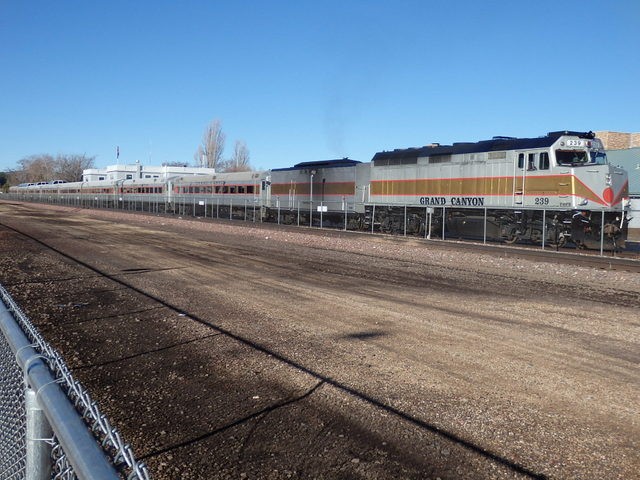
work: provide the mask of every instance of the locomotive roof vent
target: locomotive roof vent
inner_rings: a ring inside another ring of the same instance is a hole
[[[424,146],[424,148],[432,148],[439,147],[440,145],[440,143],[431,143],[429,144]]]
[[[493,136],[492,139],[495,140],[514,140],[518,137],[506,136]]]
[[[549,132],[548,135],[550,137],[559,137],[565,135],[578,136],[579,138],[590,139],[595,138],[595,134],[591,131],[587,132],[583,132],[571,131],[566,130],[564,131],[559,131]]]

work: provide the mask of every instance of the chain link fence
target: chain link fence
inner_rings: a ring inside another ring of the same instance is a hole
[[[62,358],[44,339],[4,288],[0,285],[0,422],[0,480],[42,479],[69,480],[88,478],[139,480],[150,480],[146,465],[137,461],[130,446],[126,444],[80,383],[74,379]]]
[[[8,480],[17,480],[25,478],[26,440],[26,415],[24,395],[23,376],[10,347],[4,336],[0,335],[0,478]]]

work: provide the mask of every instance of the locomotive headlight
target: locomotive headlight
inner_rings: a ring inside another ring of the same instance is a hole
[[[605,180],[606,185],[611,186],[612,183],[611,174],[607,174],[606,173]]]

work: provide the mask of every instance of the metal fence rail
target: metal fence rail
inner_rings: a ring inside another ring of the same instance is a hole
[[[22,194],[8,193],[2,199],[29,202],[57,204],[72,207],[106,209],[194,217],[264,222],[323,228],[423,236],[424,238],[445,240],[463,237],[455,233],[448,233],[446,222],[442,221],[442,229],[432,230],[432,218],[444,218],[446,214],[455,210],[472,212],[477,218],[484,217],[483,233],[464,238],[484,241],[503,241],[502,237],[491,236],[489,230],[491,223],[488,213],[496,208],[473,206],[458,207],[363,203],[364,213],[357,211],[357,204],[346,200],[324,201],[295,200],[285,196],[273,196],[267,204],[258,204],[258,196],[252,201],[247,199],[231,200],[224,195],[172,195],[170,199],[158,195],[124,194],[117,196],[110,194],[97,194],[93,196],[57,195],[34,193]],[[618,239],[605,233],[605,209],[591,211],[594,217],[593,225],[600,233],[598,238],[591,238],[593,250],[599,247],[601,257],[605,251],[619,251]],[[540,246],[543,250],[554,246],[549,244],[547,234],[556,230],[553,216],[561,211],[536,206],[528,207],[521,206],[516,209],[520,212],[536,211],[542,213],[541,241],[532,244],[525,238],[522,243]],[[381,216],[385,210],[404,210],[404,215],[393,215],[382,221]],[[560,234],[560,239],[570,238]]]
[[[150,477],[145,465],[136,460],[130,447],[122,441],[118,432],[100,411],[87,392],[73,377],[61,357],[43,338],[5,289],[0,284],[0,397],[0,478],[4,480],[79,479],[109,479],[148,480]]]

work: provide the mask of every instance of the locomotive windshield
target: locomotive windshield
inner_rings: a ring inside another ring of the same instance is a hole
[[[592,151],[580,150],[556,150],[556,158],[558,165],[572,166],[587,165],[592,165],[596,164],[603,165],[607,163],[606,153],[596,150]]]

